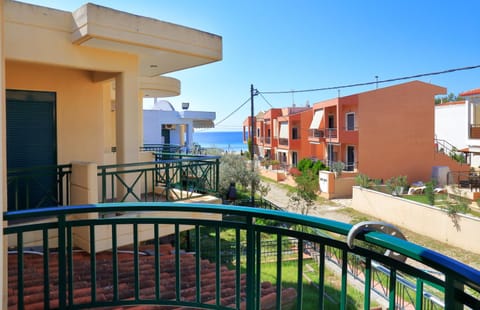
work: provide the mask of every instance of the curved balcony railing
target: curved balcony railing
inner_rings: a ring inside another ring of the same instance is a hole
[[[458,309],[463,307],[475,309],[480,308],[480,272],[441,254],[387,234],[372,231],[359,234],[354,248],[348,246],[346,238],[353,225],[315,217],[281,211],[235,206],[177,203],[119,203],[61,207],[9,212],[3,215],[9,226],[4,229],[9,249],[9,307],[21,309],[30,308],[32,291],[37,293],[35,301],[40,308],[88,308],[142,305],[162,305],[203,309],[370,309],[381,304],[381,298],[375,296],[376,292],[382,291],[389,309]],[[407,257],[406,261],[382,253],[385,249]],[[358,293],[351,292],[358,279],[364,279]],[[123,214],[119,217],[94,216],[97,214]],[[168,253],[162,252],[166,240],[171,249]],[[141,242],[143,235],[150,234],[151,241]],[[359,294],[361,300],[356,302],[355,294]],[[383,270],[381,275],[373,270]]]

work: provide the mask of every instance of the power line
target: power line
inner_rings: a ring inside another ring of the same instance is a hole
[[[270,102],[265,98],[261,92],[259,94],[266,103],[272,108],[273,108],[272,104],[270,104]]]
[[[250,98],[249,98],[238,107],[224,118],[216,123],[215,122],[215,126],[217,126],[229,118],[235,113],[239,110],[246,104],[250,101]]]
[[[395,78],[383,80],[377,80],[369,82],[360,83],[343,85],[337,86],[318,88],[312,89],[299,90],[279,91],[268,91],[266,92],[264,91],[258,93],[262,94],[278,94],[299,93],[321,91],[348,88],[361,86],[365,86],[375,84],[392,82],[397,81],[417,78],[429,76],[445,74],[460,71],[470,70],[480,68],[480,65],[474,65],[476,66],[471,66],[452,69],[434,72],[418,74],[414,75]]]

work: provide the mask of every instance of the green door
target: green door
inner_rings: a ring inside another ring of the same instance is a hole
[[[46,92],[7,90],[6,95],[7,151],[8,197],[8,210],[26,209],[57,205],[56,167],[57,163],[56,140],[56,94],[52,92]]]

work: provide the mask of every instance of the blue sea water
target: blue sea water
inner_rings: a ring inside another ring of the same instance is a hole
[[[248,147],[243,142],[243,132],[239,131],[218,132],[212,131],[200,131],[198,132],[194,132],[193,137],[193,142],[200,144],[204,148],[216,148],[221,149],[225,151],[234,152],[246,151]]]

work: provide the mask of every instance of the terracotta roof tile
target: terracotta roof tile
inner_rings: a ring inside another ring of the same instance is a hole
[[[24,304],[27,309],[44,309],[43,256],[24,253]],[[90,255],[85,252],[75,252],[73,256],[74,302],[78,304],[91,302],[91,292]],[[160,290],[162,299],[176,299],[175,266],[175,258],[172,246],[168,244],[159,246],[160,258]],[[111,262],[111,252],[96,253],[96,301],[113,301],[113,268]],[[120,299],[128,300],[134,298],[134,261],[133,252],[128,252],[118,251],[118,293]],[[195,256],[191,254],[184,254],[180,256],[181,262],[181,300],[196,301],[196,277]],[[151,255],[139,255],[138,259],[139,263],[140,286],[139,291],[140,297],[144,299],[155,299],[155,258]],[[202,302],[214,304],[216,296],[216,265],[202,258],[201,263],[201,298]],[[236,273],[222,265],[221,270],[221,304],[225,306],[234,305],[236,289]],[[17,254],[10,254],[8,259],[9,269],[8,300],[9,309],[16,309],[18,301]],[[52,252],[49,256],[49,304],[51,308],[58,308],[58,256]],[[262,309],[271,309],[272,301],[274,308],[276,300],[276,287],[265,281],[262,285]],[[182,307],[170,306],[153,306],[143,305],[132,307],[110,307],[105,309],[187,309]],[[289,304],[295,301],[296,290],[286,289],[282,293],[282,303]],[[245,296],[246,275],[242,274],[240,280],[242,288],[242,300]],[[149,247],[141,247],[140,251],[153,253],[153,246]]]
[[[480,88],[476,88],[476,89],[469,90],[459,94],[459,96],[465,97],[477,95],[480,95]]]

